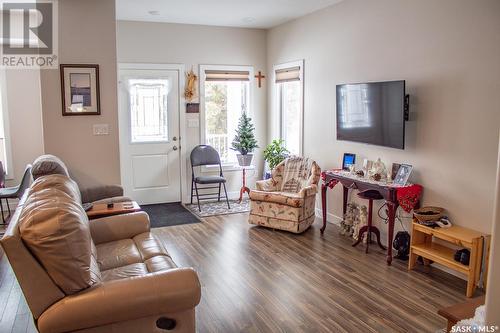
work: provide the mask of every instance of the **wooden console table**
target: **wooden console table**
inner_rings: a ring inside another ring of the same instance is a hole
[[[399,205],[397,198],[397,190],[402,187],[399,187],[388,184],[384,184],[380,182],[374,182],[364,178],[344,175],[341,172],[327,171],[323,173],[323,183],[321,187],[322,211],[323,225],[320,232],[323,233],[326,227],[327,219],[327,188],[333,188],[336,184],[341,183],[343,187],[343,217],[346,214],[349,189],[356,189],[360,191],[371,190],[376,190],[382,195],[386,202],[387,207],[388,225],[387,258],[387,264],[391,266],[392,260],[392,245],[394,234],[394,227],[396,212]]]

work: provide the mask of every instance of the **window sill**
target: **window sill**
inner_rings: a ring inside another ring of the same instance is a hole
[[[243,167],[242,167],[237,164],[233,164],[229,163],[227,164],[223,164],[222,167],[223,172],[228,172],[239,171],[243,170]],[[219,171],[219,166],[217,165],[209,165],[211,166],[206,166],[202,167],[201,172],[204,173],[208,173],[215,172]],[[256,168],[253,164],[249,166],[244,168],[247,170],[255,170]]]

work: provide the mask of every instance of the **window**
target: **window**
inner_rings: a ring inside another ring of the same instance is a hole
[[[14,175],[13,174],[12,162],[10,145],[9,136],[9,118],[7,110],[7,94],[6,83],[5,70],[0,70],[0,160],[2,164],[4,171],[6,174],[6,179],[13,179]]]
[[[201,80],[201,89],[200,93],[202,108],[201,118],[202,122],[201,130],[202,142],[215,148],[219,153],[222,163],[228,165],[237,165],[236,152],[230,149],[232,140],[235,136],[238,123],[240,117],[243,112],[250,112],[249,106],[250,94],[250,80],[253,71],[252,67],[234,66],[200,66]]]
[[[274,69],[276,90],[276,97],[280,118],[280,136],[284,141],[286,148],[294,155],[302,155],[303,129],[303,61],[299,61],[275,66]]]
[[[131,143],[152,142],[168,142],[168,121],[167,104],[169,88],[169,84],[168,80],[156,79],[131,79],[129,82],[129,90],[131,114]]]

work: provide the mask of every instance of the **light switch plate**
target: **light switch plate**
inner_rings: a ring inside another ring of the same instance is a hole
[[[199,120],[197,119],[188,119],[188,127],[191,128],[195,128],[199,127]]]
[[[93,127],[93,135],[109,135],[109,125],[107,124],[94,124]]]

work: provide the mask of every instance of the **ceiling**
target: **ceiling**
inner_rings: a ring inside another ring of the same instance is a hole
[[[116,0],[117,20],[126,20],[160,22],[224,26],[267,29],[342,1],[343,0],[140,0]]]

